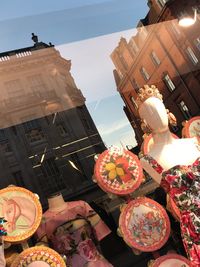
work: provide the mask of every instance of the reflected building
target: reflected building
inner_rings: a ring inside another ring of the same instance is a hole
[[[179,135],[181,134],[182,122],[200,114],[200,98],[199,94],[200,80],[200,19],[198,15],[196,24],[188,28],[184,28],[178,25],[178,18],[181,14],[194,13],[192,8],[200,5],[200,1],[166,0],[149,0],[148,3],[150,9],[145,18],[139,21],[136,35],[131,37],[128,41],[124,38],[121,38],[118,45],[111,54],[111,58],[115,66],[114,75],[117,89],[125,103],[124,110],[136,134],[136,138],[139,145],[143,142],[143,133],[140,126],[141,123],[138,115],[136,101],[138,89],[145,84],[155,84],[163,94],[165,106],[177,117],[178,126],[171,127],[171,131]]]
[[[0,100],[0,182],[1,189],[11,184],[22,186],[38,194],[43,205],[45,205],[47,196],[56,192],[61,191],[65,199],[74,197],[80,194],[88,194],[88,191],[96,190],[97,186],[92,181],[94,162],[94,155],[102,152],[105,148],[101,138],[85,104],[85,99],[81,91],[77,87],[70,72],[71,66],[71,61],[64,59],[51,43],[47,44],[38,41],[38,37],[33,34],[34,46],[6,52],[0,54],[0,85],[1,89]]]

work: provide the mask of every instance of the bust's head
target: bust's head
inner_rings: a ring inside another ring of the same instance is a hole
[[[168,117],[165,106],[164,106],[163,102],[159,98],[152,96],[147,99],[139,106],[139,110],[138,111],[141,118],[142,119],[145,121],[152,130],[152,132],[156,133],[160,133],[165,131],[168,130]]]

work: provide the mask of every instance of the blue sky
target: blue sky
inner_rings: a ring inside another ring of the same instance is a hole
[[[103,139],[108,146],[113,145],[135,145],[134,133],[123,111],[123,103],[117,92],[112,72],[114,67],[109,56],[122,36],[128,39],[135,34],[137,24],[140,18],[144,18],[148,11],[147,0],[50,0],[1,0],[0,19],[0,34],[1,38],[0,47],[0,52],[6,51],[29,46],[32,46],[31,33],[34,32],[39,36],[39,40],[47,43],[52,42],[65,58],[72,60],[72,67],[71,72],[77,85],[82,91],[86,99],[86,103],[98,129]]]

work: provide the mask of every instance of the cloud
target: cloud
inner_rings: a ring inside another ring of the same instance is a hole
[[[97,124],[97,127],[101,135],[110,135],[125,128],[130,125],[129,121],[125,118],[123,119],[121,119],[121,120],[108,125],[109,124],[102,124],[98,126]]]

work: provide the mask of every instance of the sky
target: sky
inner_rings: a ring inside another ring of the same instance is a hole
[[[33,32],[39,36],[39,40],[47,43],[52,42],[59,51],[63,57],[72,61],[72,65],[71,72],[78,87],[86,98],[86,104],[97,127],[104,141],[107,146],[116,145],[130,145],[135,146],[136,142],[134,138],[134,133],[127,119],[123,110],[123,102],[117,92],[113,76],[113,72],[114,66],[109,56],[118,43],[122,36],[128,39],[136,33],[135,29],[139,20],[145,17],[148,11],[147,0],[56,0],[58,1],[50,0],[1,0],[0,19],[0,34],[1,38],[0,47],[0,52],[17,49],[23,47],[32,46],[31,33]]]

